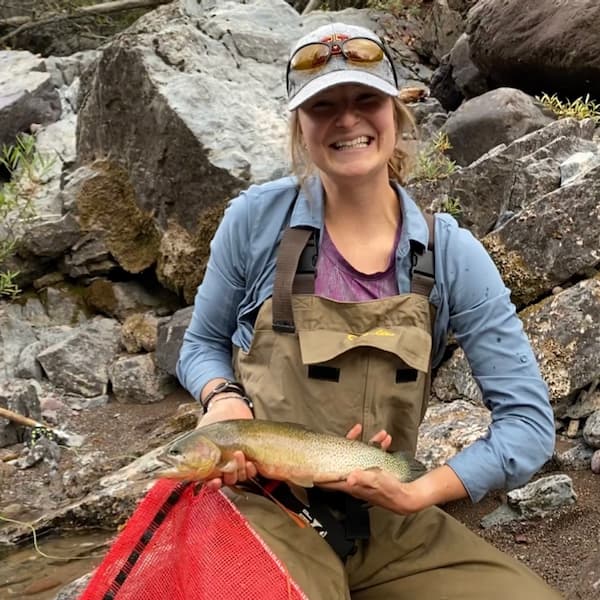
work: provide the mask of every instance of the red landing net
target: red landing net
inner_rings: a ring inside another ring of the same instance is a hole
[[[142,501],[94,574],[79,600],[306,600],[282,564],[268,549],[231,502],[221,493],[202,489],[195,495],[192,485],[165,479],[157,482]]]

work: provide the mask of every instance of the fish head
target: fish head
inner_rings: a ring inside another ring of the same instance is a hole
[[[158,477],[199,481],[209,478],[211,474],[216,473],[215,467],[221,461],[221,450],[213,441],[195,431],[193,431],[171,442],[159,457],[160,461],[171,467],[159,472]]]

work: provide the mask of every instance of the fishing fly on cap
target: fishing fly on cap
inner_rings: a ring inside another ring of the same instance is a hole
[[[397,96],[399,92],[396,73],[391,59],[380,38],[367,28],[339,23],[335,23],[320,27],[298,40],[291,52],[287,67],[286,80],[289,110],[293,110],[321,91],[340,84],[349,83],[361,84],[373,88],[391,96]]]

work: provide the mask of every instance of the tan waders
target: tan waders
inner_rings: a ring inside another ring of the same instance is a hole
[[[256,418],[302,423],[315,430],[343,435],[357,422],[362,423],[364,440],[385,428],[392,436],[392,450],[415,450],[418,427],[423,417],[429,393],[432,315],[427,293],[410,293],[368,302],[337,302],[307,294],[290,294],[281,307],[281,291],[277,286],[282,261],[280,249],[274,298],[264,303],[257,316],[253,341],[249,352],[237,351],[234,362],[237,375],[254,401]],[[561,597],[532,572],[496,549],[439,509],[431,508],[406,517],[375,507],[369,509],[370,537],[356,542],[356,551],[343,561],[311,526],[303,529],[266,497],[249,493],[231,497],[274,553],[283,561],[290,574],[310,600],[333,600],[351,598],[355,600],[550,600]],[[293,288],[299,289],[297,276]]]

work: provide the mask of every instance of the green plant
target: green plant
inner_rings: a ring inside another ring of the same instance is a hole
[[[452,197],[448,197],[442,201],[440,207],[440,212],[445,212],[458,219],[462,213],[462,208],[459,199]]]
[[[593,119],[596,123],[600,123],[600,103],[593,101],[587,93],[585,97],[579,97],[572,101],[567,99],[561,100],[555,93],[551,96],[544,92],[541,96],[536,96],[536,99],[560,118],[572,117],[578,120],[589,118]]]
[[[9,176],[9,181],[0,186],[0,296],[15,297],[20,291],[15,282],[19,272],[6,269],[6,264],[16,251],[19,228],[24,224],[31,221],[35,216],[33,200],[36,191],[54,161],[36,150],[34,137],[30,135],[19,134],[14,145],[8,146],[4,145],[0,151],[0,164],[4,166]]]
[[[440,131],[436,135],[417,155],[416,160],[416,165],[412,175],[412,180],[423,181],[433,181],[447,177],[456,171],[456,163],[447,157],[445,153],[452,147],[446,133]]]

